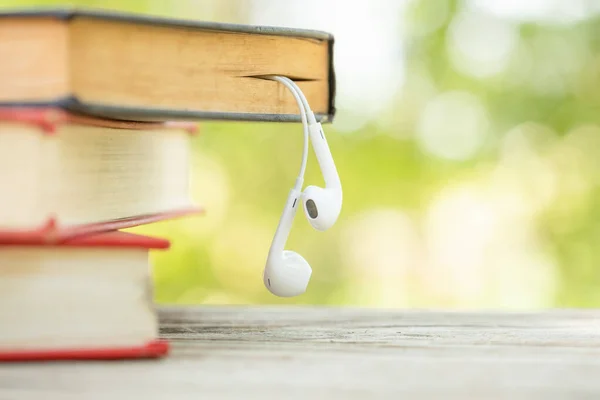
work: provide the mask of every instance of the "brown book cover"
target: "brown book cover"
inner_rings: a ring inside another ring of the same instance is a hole
[[[228,24],[176,19],[108,11],[71,8],[59,9],[36,9],[3,10],[0,14],[0,31],[4,44],[0,49],[0,105],[9,106],[37,105],[62,107],[71,111],[115,119],[139,120],[208,119],[220,120],[301,121],[293,96],[278,82],[258,78],[267,75],[285,75],[294,80],[305,94],[320,122],[331,122],[335,114],[335,78],[333,56],[334,37],[329,33],[304,29]]]

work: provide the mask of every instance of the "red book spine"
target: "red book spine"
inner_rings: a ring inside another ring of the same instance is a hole
[[[62,226],[56,220],[52,219],[38,228],[33,229],[15,230],[0,230],[0,243],[14,242],[23,244],[28,243],[38,243],[42,242],[49,243],[60,243],[79,236],[86,236],[111,231],[126,229],[157,222],[175,219],[193,215],[203,214],[206,211],[201,207],[191,207],[187,209],[183,209],[171,212],[154,214],[111,221],[71,226]]]
[[[154,340],[142,346],[103,348],[85,348],[41,350],[7,351],[0,351],[0,362],[51,361],[76,360],[113,360],[126,359],[159,358],[168,355],[170,348],[169,343],[165,340]]]

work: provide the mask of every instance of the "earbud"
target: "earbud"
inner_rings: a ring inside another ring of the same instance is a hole
[[[311,112],[308,117],[309,121],[309,136],[325,182],[325,188],[312,185],[307,187],[302,194],[302,198],[303,206],[306,217],[311,225],[316,229],[322,231],[329,229],[337,220],[341,211],[342,203],[342,190],[340,180],[328,145],[321,124],[317,122]]]
[[[290,191],[269,251],[263,275],[264,286],[273,294],[280,297],[291,297],[299,295],[306,291],[312,272],[310,265],[302,256],[295,252],[284,249],[296,213],[301,204],[310,223],[315,229],[323,231],[331,227],[336,221],[341,211],[342,199],[342,191],[339,177],[321,125],[316,120],[314,114],[309,108],[307,100],[296,84],[288,78],[279,76],[272,76],[266,78],[282,83],[291,91],[299,107],[304,130],[304,149],[300,172],[295,185]],[[309,136],[314,149],[325,183],[325,188],[314,186],[308,186],[302,193],[303,178],[307,160],[308,144]]]
[[[268,256],[265,269],[263,275],[264,284],[269,291],[275,295],[281,297],[291,297],[299,295],[305,292],[312,273],[312,269],[306,260],[302,256],[295,252],[283,249],[289,235],[294,217],[299,205],[300,191],[295,188],[290,191],[281,219],[278,225]]]

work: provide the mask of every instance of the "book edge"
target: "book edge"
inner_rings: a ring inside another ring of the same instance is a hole
[[[0,249],[8,247],[34,247],[38,248],[43,247],[80,248],[122,248],[133,249],[156,250],[164,250],[169,249],[171,244],[168,239],[159,237],[139,234],[117,230],[118,231],[108,231],[78,236],[54,242],[46,242],[43,237],[34,237],[17,239],[7,236],[0,238]]]
[[[266,122],[301,122],[300,114],[275,114],[253,113],[215,112],[188,110],[190,109],[120,106],[82,101],[75,96],[71,95],[46,101],[0,102],[0,108],[60,108],[75,113],[79,113],[94,117],[127,121],[149,122],[170,120],[175,121],[191,121],[200,120]],[[326,114],[316,113],[315,117],[320,123],[332,123],[334,115],[330,113]]]
[[[160,25],[170,27],[184,27],[205,30],[222,31],[236,33],[243,33],[294,37],[323,40],[333,40],[333,34],[319,30],[300,28],[293,28],[278,26],[245,24],[223,23],[201,20],[196,20],[184,18],[167,17],[151,14],[138,13],[99,8],[83,7],[39,7],[31,8],[21,7],[19,8],[7,9],[0,11],[0,18],[13,17],[53,17],[68,20],[78,17],[84,17],[109,20],[116,20],[149,25]]]
[[[198,131],[198,126],[196,122],[182,121],[138,121],[118,120],[110,118],[104,118],[73,112],[66,108],[62,108],[58,106],[41,106],[35,105],[30,107],[15,105],[10,105],[6,106],[0,106],[0,121],[13,121],[27,123],[38,126],[44,131],[53,133],[58,125],[83,125],[107,128],[129,130],[149,130],[164,129],[183,130],[194,136]]]
[[[170,343],[164,339],[157,339],[139,346],[93,348],[70,348],[35,350],[20,350],[6,351],[0,350],[0,362],[50,361],[87,360],[108,360],[131,359],[160,358],[167,356],[170,351]]]
[[[54,219],[50,219],[39,227],[35,228],[19,230],[0,229],[0,245],[5,244],[28,245],[56,245],[68,241],[80,238],[103,234],[108,232],[137,227],[154,223],[177,219],[194,215],[201,215],[205,213],[205,209],[200,206],[191,206],[193,207],[173,211],[126,218],[119,220],[72,226],[62,226]]]

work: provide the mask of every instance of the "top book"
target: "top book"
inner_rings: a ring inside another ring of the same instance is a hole
[[[290,92],[277,82],[259,78],[266,75],[285,75],[296,81],[306,96],[317,118],[322,122],[331,122],[335,113],[335,80],[333,58],[333,36],[324,32],[297,29],[202,22],[96,10],[62,9],[0,11],[0,106],[59,106],[71,111],[109,118],[132,120],[203,119],[265,121],[300,121],[295,101]]]

